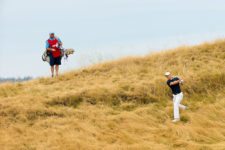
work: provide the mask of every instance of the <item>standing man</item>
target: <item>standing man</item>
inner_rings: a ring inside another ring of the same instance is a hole
[[[165,75],[166,76],[168,80],[167,81],[167,85],[171,88],[173,96],[173,100],[174,114],[174,120],[172,122],[176,123],[176,122],[180,121],[179,107],[180,108],[184,110],[187,109],[187,106],[185,106],[181,104],[180,104],[183,98],[183,94],[181,90],[180,85],[181,84],[183,83],[183,80],[177,77],[173,77],[171,73],[170,72],[166,72]]]
[[[61,66],[61,52],[60,48],[62,45],[62,43],[60,39],[56,37],[54,33],[50,33],[49,36],[50,36],[48,40],[46,42],[46,49],[48,54],[50,58],[50,62],[51,70],[52,77],[54,77],[54,69],[55,71],[56,76],[58,76],[59,66],[60,64]]]

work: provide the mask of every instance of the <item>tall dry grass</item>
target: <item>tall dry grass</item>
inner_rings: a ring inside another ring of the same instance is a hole
[[[201,45],[190,47],[186,46],[171,50],[153,54],[143,57],[130,57],[115,61],[107,62],[82,69],[66,73],[55,79],[43,78],[23,83],[18,83],[14,84],[8,83],[0,85],[0,149],[33,150],[54,149],[58,150],[65,149],[71,150],[78,149],[90,150],[99,149],[138,149],[142,150],[146,149],[161,150],[176,149],[209,150],[213,149],[217,150],[221,150],[225,149],[225,68],[225,41],[221,40],[211,43],[206,43]],[[181,76],[185,81],[183,88],[185,97],[183,102],[189,106],[189,110],[181,112],[181,122],[177,124],[171,124],[172,114],[172,108],[171,95],[170,91],[165,83],[166,79],[162,76],[165,71],[170,71],[175,75]]]

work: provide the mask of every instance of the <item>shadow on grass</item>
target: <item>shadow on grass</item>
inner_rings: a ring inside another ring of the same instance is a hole
[[[78,107],[78,106],[83,100],[83,98],[79,96],[75,95],[70,96],[72,95],[69,96],[57,97],[46,103],[47,105],[52,106],[61,106],[74,107],[74,108]]]

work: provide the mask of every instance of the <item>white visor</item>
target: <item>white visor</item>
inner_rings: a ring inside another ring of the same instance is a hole
[[[165,72],[165,76],[168,76],[172,73],[169,72]]]

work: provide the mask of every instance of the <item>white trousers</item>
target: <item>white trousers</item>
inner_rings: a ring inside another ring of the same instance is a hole
[[[182,92],[176,95],[173,95],[173,99],[174,113],[174,119],[180,119],[180,117],[179,108],[184,109],[182,110],[186,109],[186,106],[185,106],[181,104],[180,104],[183,99],[183,93]]]

